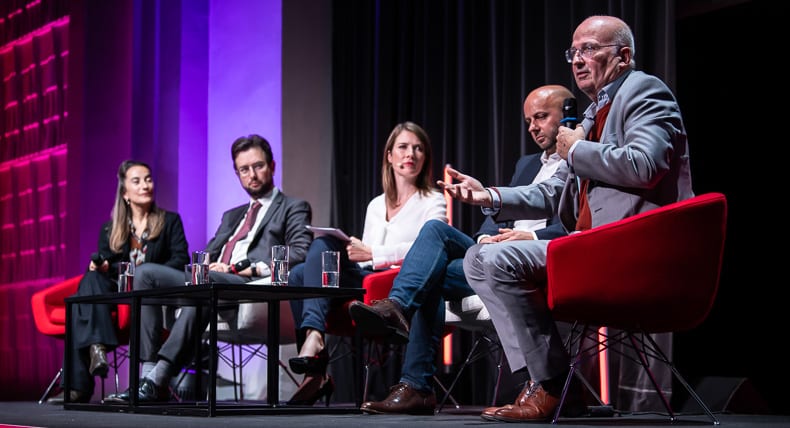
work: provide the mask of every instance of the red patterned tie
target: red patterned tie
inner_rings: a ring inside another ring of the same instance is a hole
[[[592,226],[591,213],[587,198],[587,192],[589,184],[589,179],[582,179],[579,192],[579,213],[576,225],[576,231],[589,230]],[[597,142],[600,141],[604,124],[608,115],[611,103],[608,103],[599,110],[596,114],[593,126],[588,134],[588,140]]]
[[[249,209],[246,215],[245,221],[238,233],[234,236],[226,243],[221,262],[228,265],[230,262],[235,244],[240,240],[246,237],[255,222],[258,211],[261,207],[261,202],[255,201]]]

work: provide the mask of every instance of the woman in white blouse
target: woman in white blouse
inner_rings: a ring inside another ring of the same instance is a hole
[[[412,122],[405,122],[395,126],[387,140],[382,163],[382,182],[384,191],[368,204],[363,233],[361,240],[353,236],[346,242],[327,235],[317,237],[310,246],[305,262],[292,268],[289,277],[289,286],[321,286],[321,255],[324,250],[340,251],[340,287],[361,287],[362,278],[375,270],[385,269],[401,264],[424,222],[433,219],[447,221],[444,195],[434,188],[431,170],[432,151],[428,135],[420,126]],[[327,405],[334,390],[333,379],[325,374],[329,359],[324,340],[325,318],[332,304],[330,299],[291,300],[298,340],[299,355],[289,361],[292,372],[305,374],[304,380],[288,404],[297,405],[313,405],[318,399],[325,398]]]

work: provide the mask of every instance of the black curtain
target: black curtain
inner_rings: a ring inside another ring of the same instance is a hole
[[[551,83],[562,84],[572,89],[580,99],[580,110],[587,106],[586,99],[575,87],[569,64],[565,61],[563,52],[570,44],[573,30],[585,17],[595,14],[609,14],[621,17],[633,27],[636,39],[638,68],[663,77],[672,87],[674,75],[674,50],[666,47],[674,45],[674,1],[445,0],[441,1],[405,0],[342,0],[333,4],[333,80],[336,182],[331,221],[350,233],[361,235],[367,203],[381,192],[380,167],[386,138],[395,124],[410,119],[424,127],[431,137],[434,151],[434,177],[438,179],[444,164],[448,163],[490,185],[509,183],[516,160],[522,155],[539,150],[529,136],[523,119],[522,102],[534,87]],[[484,219],[479,209],[455,202],[453,225],[466,232],[473,233]]]
[[[582,111],[589,101],[575,87],[570,65],[565,61],[564,50],[570,46],[574,28],[586,17],[596,14],[618,15],[635,30],[637,68],[659,76],[674,88],[675,62],[674,49],[675,1],[447,0],[341,0],[333,3],[333,84],[335,188],[331,222],[351,234],[361,236],[367,203],[382,191],[380,173],[384,142],[395,124],[409,119],[423,126],[431,137],[434,153],[433,177],[438,178],[446,162],[488,185],[509,183],[517,159],[522,155],[539,151],[524,126],[522,106],[524,98],[533,88],[546,84],[562,84],[575,91]],[[453,225],[471,235],[484,219],[479,208],[455,202]],[[483,368],[478,377],[482,383],[471,388],[481,393],[472,396],[473,401],[483,405],[491,386],[481,384],[494,373]],[[517,386],[500,394],[500,402],[510,402],[521,388]],[[468,345],[471,339],[465,338],[460,346]]]

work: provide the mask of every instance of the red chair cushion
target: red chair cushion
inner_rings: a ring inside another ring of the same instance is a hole
[[[650,333],[685,330],[695,327],[707,317],[716,294],[720,274],[726,225],[726,199],[721,193],[710,193],[672,204],[583,232],[556,239],[549,243],[547,258],[547,299],[555,319],[563,321],[582,321],[586,323],[626,329],[640,328]]]

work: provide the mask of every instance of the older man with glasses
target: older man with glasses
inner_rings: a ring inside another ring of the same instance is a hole
[[[497,220],[512,218],[547,218],[557,213],[569,233],[584,231],[693,196],[686,133],[678,104],[670,89],[658,78],[635,70],[633,33],[625,22],[613,16],[593,16],[584,20],[575,30],[571,47],[565,53],[578,86],[592,101],[577,129],[561,128],[557,138],[557,151],[565,161],[553,176],[543,182],[520,187],[483,187],[478,180],[457,172],[450,173],[457,183],[443,185],[449,193],[462,201],[481,206]],[[569,369],[570,360],[548,308],[545,293],[547,240],[527,240],[474,245],[465,253],[464,270],[467,281],[487,307],[513,373],[527,371],[531,380],[512,405],[485,408],[482,419],[511,422],[543,421],[554,417]]]

